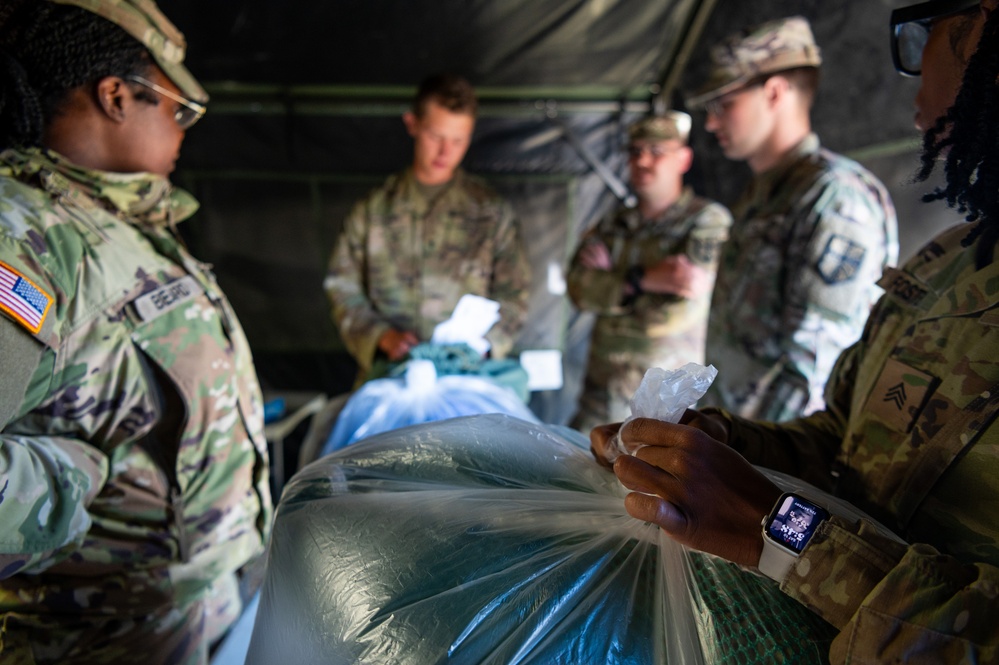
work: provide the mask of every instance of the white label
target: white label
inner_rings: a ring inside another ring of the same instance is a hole
[[[520,352],[519,361],[522,367],[528,372],[528,389],[532,391],[555,390],[561,389],[563,385],[562,353],[556,349],[549,350],[528,350]]]
[[[200,285],[194,277],[189,275],[165,285],[136,299],[134,305],[138,314],[143,321],[149,321],[161,315],[194,298],[202,292]]]

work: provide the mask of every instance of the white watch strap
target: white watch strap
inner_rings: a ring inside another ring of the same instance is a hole
[[[758,567],[761,573],[774,580],[782,583],[794,562],[795,557],[787,552],[781,549],[764,537],[763,540],[763,548]]]

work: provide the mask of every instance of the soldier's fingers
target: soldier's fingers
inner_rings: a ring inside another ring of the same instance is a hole
[[[625,497],[625,508],[630,515],[638,519],[656,524],[671,534],[683,534],[687,527],[687,518],[675,505],[660,497],[639,493],[632,493]]]
[[[610,448],[612,448],[610,441],[620,428],[621,423],[614,423],[595,427],[590,431],[591,451],[598,462],[609,467],[617,455],[611,453]]]
[[[674,446],[683,444],[690,435],[688,427],[649,418],[636,418],[628,422],[621,430],[622,439],[630,448],[640,445],[663,446]]]

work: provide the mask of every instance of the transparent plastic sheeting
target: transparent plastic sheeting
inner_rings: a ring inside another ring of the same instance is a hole
[[[584,435],[565,428],[533,424],[499,414],[440,421],[401,429],[361,441],[302,469],[287,485],[277,512],[262,599],[247,660],[247,665],[361,663],[429,665],[435,663],[502,664],[735,663],[825,663],[833,628],[781,593],[773,581],[717,558],[688,550],[665,537],[657,527],[627,516],[622,501],[627,492],[613,474],[593,461]],[[826,500],[835,512],[849,512],[831,497]]]
[[[322,450],[323,455],[331,453],[366,437],[411,425],[471,415],[496,413],[513,416],[525,421],[538,422],[537,418],[513,390],[482,377],[466,375],[451,375],[437,376],[433,362],[426,360],[409,361],[404,377],[376,379],[365,383],[349,399],[337,419],[336,424]]]

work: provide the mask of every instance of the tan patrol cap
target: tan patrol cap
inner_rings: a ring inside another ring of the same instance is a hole
[[[737,89],[757,77],[799,67],[818,67],[821,63],[820,50],[816,44],[808,21],[804,17],[795,16],[768,22],[730,36],[711,49],[712,70],[707,82],[692,96],[687,100],[689,106],[696,108],[720,96]]]
[[[649,116],[633,123],[628,129],[629,141],[633,142],[642,140],[655,141],[678,140],[686,144],[689,136],[692,120],[688,114],[678,111],[668,111],[662,115]]]
[[[153,0],[49,0],[57,4],[77,6],[100,16],[116,24],[144,45],[160,68],[188,99],[205,104],[208,100],[208,94],[183,64],[186,50],[186,42],[183,35],[158,8]]]

